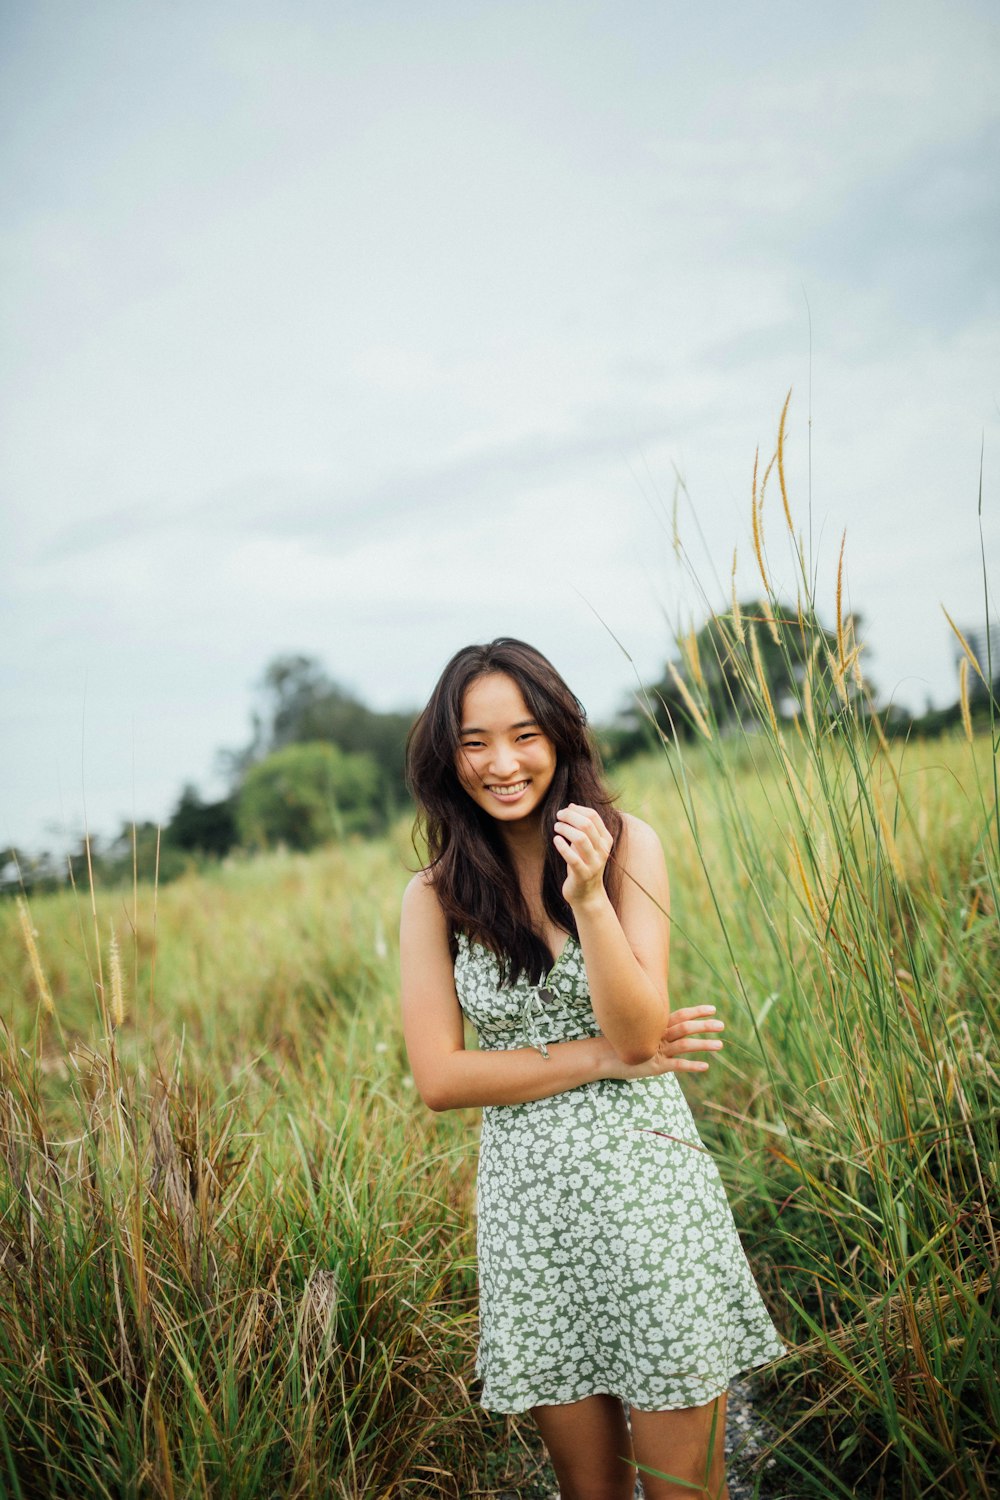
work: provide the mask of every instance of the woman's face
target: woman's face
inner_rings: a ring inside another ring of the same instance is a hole
[[[459,746],[456,752],[456,769],[461,785],[477,804],[501,822],[518,822],[541,806],[553,778],[557,762],[556,748],[534,719],[515,680],[502,672],[491,672],[472,681],[464,695]]]

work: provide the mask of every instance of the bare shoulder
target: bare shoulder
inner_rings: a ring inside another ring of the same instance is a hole
[[[670,894],[665,857],[660,839],[655,829],[638,817],[623,813],[624,827],[620,865],[625,877],[621,884],[618,909],[621,924],[638,960],[658,985],[665,987],[669,946]]]
[[[445,918],[436,893],[430,872],[425,869],[416,873],[408,883],[404,891],[401,907],[401,924],[403,928],[414,927],[424,931],[443,931],[445,927]]]
[[[404,903],[419,902],[426,899],[429,894],[433,894],[433,881],[429,870],[425,868],[418,871],[412,876],[405,889],[403,899]]]
[[[641,908],[667,913],[670,906],[670,890],[665,856],[659,835],[648,823],[633,815],[623,813],[625,827],[620,864],[625,876],[621,891],[622,916],[630,915],[637,905]]]
[[[653,827],[635,815],[623,812],[624,833],[623,846],[623,861],[626,868],[637,877],[644,868],[647,872],[660,871],[665,872],[666,864],[662,843],[659,836]]]

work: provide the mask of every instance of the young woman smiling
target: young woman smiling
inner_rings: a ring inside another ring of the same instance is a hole
[[[476,1369],[486,1410],[531,1413],[555,1464],[562,1500],[631,1500],[636,1462],[671,1478],[643,1477],[647,1500],[706,1494],[726,1498],[723,1450],[726,1394],[732,1375],[783,1353],[740,1244],[717,1169],[702,1144],[675,1074],[709,1067],[691,1054],[721,1048],[712,1005],[671,1011],[668,998],[669,890],[663,850],[652,828],[612,806],[581,705],[548,661],[525,642],[503,638],[454,655],[409,737],[408,772],[429,861],[406,889],[401,920],[402,1019],[414,1081],[432,1110],[481,1106],[483,1115],[477,1188],[480,1339]],[[479,1048],[465,1049],[463,1017],[477,1029]]]

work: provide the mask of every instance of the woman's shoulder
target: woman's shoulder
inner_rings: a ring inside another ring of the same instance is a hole
[[[660,836],[650,824],[633,814],[622,811],[623,832],[621,860],[625,867],[632,875],[640,878],[643,871],[649,874],[665,873],[665,854]]]
[[[416,872],[407,883],[402,898],[404,908],[421,908],[439,904],[435,890],[432,872],[427,867]]]
[[[421,962],[446,961],[450,964],[451,945],[448,921],[439,900],[432,877],[427,870],[417,871],[404,889],[400,914],[400,939],[402,952]]]
[[[624,835],[619,863],[628,878],[623,883],[621,891],[621,909],[619,913],[625,926],[625,913],[635,916],[637,907],[643,922],[652,916],[648,903],[650,896],[661,914],[668,915],[670,904],[670,885],[662,842],[656,830],[641,818],[623,812]]]
[[[444,914],[437,895],[431,870],[425,868],[415,873],[405,887],[402,900],[401,912],[404,920],[416,920],[421,923],[430,922],[440,926],[444,926]]]
[[[662,851],[662,843],[659,835],[651,825],[632,813],[621,810],[626,849],[633,849],[639,852]]]

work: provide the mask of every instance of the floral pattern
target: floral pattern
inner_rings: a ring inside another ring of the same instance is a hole
[[[744,1252],[716,1165],[703,1146],[675,1073],[640,1080],[592,1082],[539,1101],[484,1108],[477,1185],[480,1336],[476,1372],[482,1383],[482,1407],[512,1414],[540,1404],[568,1403],[598,1392],[610,1392],[641,1411],[702,1405],[726,1390],[734,1374],[781,1357],[785,1348],[763,1304]],[[459,933],[455,975],[458,998],[484,1049],[512,1049],[598,1034],[581,948],[572,936],[541,986],[521,981],[501,988],[499,964],[489,949]]]

